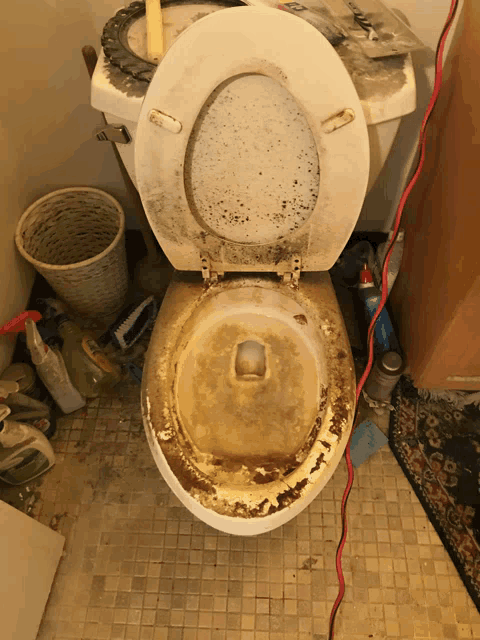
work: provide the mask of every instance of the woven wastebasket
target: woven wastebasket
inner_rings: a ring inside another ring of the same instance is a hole
[[[41,198],[32,204],[21,217],[16,229],[15,239],[19,251],[46,279],[59,296],[81,315],[88,317],[101,317],[119,311],[125,301],[128,287],[128,277],[125,247],[125,217],[122,207],[112,196],[98,189],[85,187],[57,190]]]

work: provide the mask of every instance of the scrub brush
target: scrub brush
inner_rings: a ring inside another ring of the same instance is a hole
[[[151,324],[153,324],[158,312],[158,304],[153,295],[147,298],[140,303],[134,303],[121,312],[115,321],[99,339],[99,343],[104,346],[110,343],[124,351],[133,346],[140,338]]]

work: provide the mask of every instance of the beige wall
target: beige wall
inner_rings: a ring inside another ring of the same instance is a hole
[[[0,238],[0,325],[25,309],[33,278],[32,270],[17,254],[14,244],[14,230],[22,211],[38,197],[54,189],[72,185],[88,185],[103,188],[118,198],[128,211],[121,180],[110,145],[96,142],[92,137],[93,128],[101,123],[100,115],[89,106],[89,80],[81,53],[81,46],[91,44],[99,51],[100,34],[105,22],[122,4],[121,0],[28,0],[20,3],[11,2],[4,5],[0,35],[0,47],[2,59],[2,81],[0,91],[0,167],[2,179],[0,186],[1,227]],[[9,362],[14,344],[0,335],[0,372]]]
[[[0,35],[3,75],[0,92],[0,126],[2,143],[0,147],[2,229],[0,235],[0,325],[25,308],[33,278],[33,272],[16,253],[13,237],[16,223],[23,210],[36,198],[56,188],[71,185],[99,186],[118,198],[128,211],[120,174],[109,146],[98,143],[90,137],[94,127],[101,123],[100,116],[89,105],[89,81],[81,53],[83,44],[93,44],[99,51],[99,37],[105,21],[122,5],[121,0],[32,0],[5,4]],[[418,34],[432,49],[416,57],[419,94],[419,111],[406,119],[400,131],[395,150],[377,186],[368,198],[361,223],[368,228],[381,228],[390,220],[412,158],[420,117],[431,89],[433,51],[447,13],[450,0],[385,0],[389,5],[403,10]],[[14,346],[10,341],[0,336],[0,371],[8,364]]]

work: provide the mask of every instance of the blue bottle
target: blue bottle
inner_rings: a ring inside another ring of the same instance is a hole
[[[399,345],[386,307],[384,307],[377,320],[373,336],[374,342],[374,352],[376,356],[388,351],[400,351]],[[367,264],[365,263],[360,273],[359,294],[364,301],[370,323],[380,303],[381,297],[381,293],[374,284],[372,274]]]

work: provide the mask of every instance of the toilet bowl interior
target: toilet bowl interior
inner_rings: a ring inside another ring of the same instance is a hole
[[[177,275],[170,287],[156,323],[145,365],[142,392],[142,407],[146,432],[157,464],[173,489],[209,510],[231,517],[260,517],[279,512],[297,500],[306,500],[311,491],[319,491],[330,476],[341,455],[350,431],[354,405],[354,373],[345,329],[328,273],[306,274],[300,290],[291,289],[271,276],[232,276],[206,289],[201,282],[191,282],[183,275]]]
[[[246,287],[240,290],[223,291],[196,310],[182,331],[180,355],[175,365],[175,401],[179,419],[192,445],[204,455],[220,459],[223,467],[238,468],[246,466],[255,474],[266,473],[262,465],[279,467],[298,466],[296,458],[303,446],[318,415],[320,397],[325,391],[327,381],[325,356],[315,328],[309,325],[305,309],[294,299],[282,293],[254,287]],[[245,478],[241,473],[238,481],[243,482]]]

